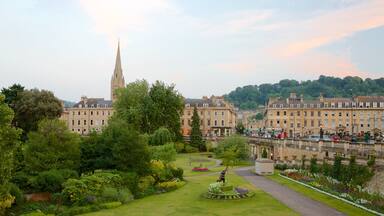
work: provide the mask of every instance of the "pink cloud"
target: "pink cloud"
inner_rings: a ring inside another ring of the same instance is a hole
[[[301,22],[291,23],[290,27],[286,29],[290,37],[287,42],[274,50],[276,54],[284,56],[294,56],[305,52],[311,49],[319,47],[349,36],[357,32],[379,27],[384,25],[384,0],[367,0],[346,8],[326,13],[317,17]]]

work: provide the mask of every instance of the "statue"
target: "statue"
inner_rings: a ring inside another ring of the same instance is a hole
[[[217,181],[217,182],[221,182],[225,183],[225,176],[228,168],[228,166],[225,170],[221,171],[219,178]]]

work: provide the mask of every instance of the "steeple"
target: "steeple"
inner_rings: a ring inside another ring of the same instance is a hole
[[[111,79],[111,99],[113,102],[116,98],[116,89],[120,88],[124,88],[125,86],[124,76],[123,76],[121,64],[120,49],[120,42],[119,40],[118,45],[116,59],[114,72]]]

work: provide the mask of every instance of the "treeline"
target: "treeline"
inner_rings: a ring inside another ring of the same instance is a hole
[[[384,95],[384,78],[373,79],[367,78],[365,80],[359,77],[353,77],[349,76],[342,78],[321,75],[317,80],[300,81],[285,79],[273,84],[250,85],[236,88],[224,97],[241,109],[254,109],[261,105],[264,105],[270,96],[288,97],[291,92],[294,92],[298,95],[303,94],[305,99],[310,99],[317,98],[321,92],[326,97],[350,97],[360,95]]]

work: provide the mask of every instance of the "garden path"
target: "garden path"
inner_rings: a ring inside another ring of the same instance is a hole
[[[288,188],[277,183],[262,176],[258,176],[250,172],[250,166],[245,168],[241,168],[234,171],[239,175],[243,177],[248,181],[255,185],[256,187],[261,189],[268,193],[276,199],[288,206],[290,208],[302,215],[307,216],[340,216],[344,214],[328,206],[317,201],[313,200],[298,193]]]

